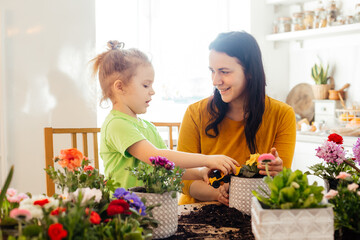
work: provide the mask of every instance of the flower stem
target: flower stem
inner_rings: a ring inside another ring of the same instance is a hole
[[[360,173],[360,169],[355,166],[354,164],[347,160],[344,160],[344,162],[353,168],[358,172]]]
[[[18,225],[19,237],[22,236],[22,225],[20,221],[18,221]]]
[[[271,177],[268,169],[268,164],[266,161],[265,168],[266,172],[268,177]]]

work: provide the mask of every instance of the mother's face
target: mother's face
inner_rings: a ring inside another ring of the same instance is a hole
[[[221,95],[222,100],[227,103],[241,102],[245,94],[246,80],[244,70],[242,66],[238,62],[237,58],[231,57],[225,53],[212,50],[211,49],[209,57],[209,68],[212,73],[212,78],[213,84],[219,91]]]

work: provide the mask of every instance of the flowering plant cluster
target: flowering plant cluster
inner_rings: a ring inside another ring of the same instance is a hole
[[[59,156],[55,157],[54,161],[58,163],[62,168],[57,170],[55,168],[51,167],[45,170],[50,177],[57,186],[62,192],[68,191],[69,192],[73,192],[77,189],[86,187],[100,189],[103,193],[108,192],[113,192],[117,186],[113,180],[109,179],[105,180],[104,175],[100,174],[98,170],[89,165],[90,161],[81,152],[75,148],[65,149],[61,151]]]
[[[331,189],[325,196],[328,199],[329,203],[333,205],[335,227],[342,230],[346,229],[354,232],[360,235],[360,224],[359,226],[360,218],[359,212],[360,206],[360,192],[359,185],[355,183],[347,184],[352,178],[350,174],[343,172],[336,177],[340,179],[336,190]]]
[[[282,168],[284,169],[273,178],[267,175],[264,179],[264,181],[268,186],[270,190],[270,193],[260,187],[259,187],[261,191],[264,195],[254,190],[252,192],[255,197],[268,208],[275,209],[291,209],[312,208],[316,208],[325,207],[326,205],[322,204],[323,195],[322,192],[325,189],[321,186],[317,186],[316,182],[311,185],[308,184],[307,174],[303,174],[300,170],[293,171],[290,169]]]
[[[159,156],[155,157],[150,157],[149,161],[150,160],[153,165],[151,168],[148,164],[140,163],[138,167],[128,168],[129,171],[139,180],[143,182],[146,193],[156,193],[173,192],[173,197],[176,198],[176,192],[180,192],[182,187],[181,178],[184,170],[178,167],[175,167],[175,164],[164,157]]]
[[[64,150],[56,161],[64,167],[63,171],[51,169],[47,172],[53,176],[53,180],[61,185],[62,193],[49,197],[42,195],[35,196],[19,194],[13,189],[8,189],[12,177],[13,167],[10,171],[0,195],[0,206],[7,205],[6,211],[1,207],[0,223],[3,223],[5,218],[12,219],[17,225],[17,236],[7,234],[0,231],[0,237],[4,233],[9,240],[18,239],[49,239],[53,240],[72,239],[151,239],[153,227],[157,227],[157,222],[152,218],[150,206],[148,210],[136,194],[128,192],[120,188],[115,188],[113,183],[104,181],[104,176],[98,173],[98,171],[88,166],[88,160],[76,149]],[[14,198],[20,202],[12,202]],[[110,192],[115,192],[111,197]]]
[[[325,161],[314,165],[308,168],[313,171],[313,175],[315,175],[330,182],[330,188],[336,188],[335,186],[337,183],[336,177],[342,172],[346,172],[352,174],[352,182],[358,181],[359,177],[360,169],[357,168],[355,164],[360,162],[360,137],[357,141],[352,148],[353,156],[348,157],[346,156],[347,152],[342,145],[343,143],[343,138],[339,135],[334,133],[329,135],[327,141],[324,142],[322,146],[318,147],[316,150],[316,156]]]

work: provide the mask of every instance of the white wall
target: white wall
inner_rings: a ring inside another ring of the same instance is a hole
[[[11,186],[23,192],[42,193],[46,192],[45,173],[43,169],[45,165],[43,128],[48,126],[57,127],[96,127],[96,111],[97,101],[94,81],[90,78],[88,61],[95,56],[95,0],[31,0],[0,0],[0,9],[2,9],[2,17],[1,28],[4,32],[1,36],[1,61],[2,81],[1,90],[6,106],[5,113],[1,116],[5,125],[6,134],[5,138],[6,148],[0,150],[2,155],[6,153],[7,159],[1,159],[1,168],[6,167],[6,173],[11,165],[15,165],[15,172]],[[1,181],[5,177],[3,173]]]

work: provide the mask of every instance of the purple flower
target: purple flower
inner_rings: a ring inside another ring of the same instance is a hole
[[[325,141],[323,145],[315,150],[317,151],[316,156],[318,157],[325,160],[328,163],[337,163],[338,165],[342,163],[346,158],[345,157],[345,152],[342,146],[335,143],[336,142],[329,141]]]
[[[146,215],[146,211],[145,213],[146,207],[138,196],[134,193],[130,193],[130,194],[124,196],[124,200],[128,202],[130,207],[130,208],[134,208],[137,211],[143,216]]]
[[[352,151],[353,149],[353,152],[355,159],[354,161],[358,163],[360,163],[360,139],[359,137],[354,145]]]
[[[113,196],[114,197],[118,199],[124,199],[126,195],[131,194],[123,188],[117,188],[114,193]]]
[[[167,158],[159,156],[155,157],[150,157],[149,159],[152,163],[153,164],[156,166],[160,166],[164,167],[168,170],[172,170],[174,168],[175,164],[167,159]]]

